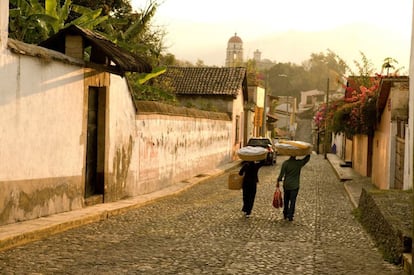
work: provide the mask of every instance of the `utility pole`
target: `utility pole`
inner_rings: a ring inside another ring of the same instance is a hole
[[[325,127],[324,144],[324,158],[327,159],[327,154],[328,148],[327,150],[328,140],[328,130],[327,115],[329,104],[329,76],[327,79],[327,91],[326,100],[325,117]]]
[[[289,133],[290,131],[290,123],[289,108],[289,102],[290,96],[288,96],[290,95],[286,96],[286,129]]]

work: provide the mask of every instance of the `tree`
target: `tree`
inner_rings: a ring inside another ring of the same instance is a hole
[[[321,129],[328,127],[325,131],[332,131],[335,133],[343,133],[349,138],[357,134],[361,134],[372,135],[375,129],[377,121],[376,106],[378,95],[378,89],[381,75],[373,74],[372,62],[361,52],[361,61],[354,61],[359,73],[355,74],[347,67],[352,74],[347,80],[347,84],[345,90],[345,97],[329,103],[328,107],[324,104],[321,105],[315,114],[314,119],[315,124]]]
[[[45,0],[44,5],[43,5],[37,0],[32,0],[28,1],[24,0],[10,0],[10,12],[9,35],[12,38],[28,43],[37,44],[51,36],[70,24],[75,24],[84,28],[93,29],[93,28],[108,19],[106,16],[100,16],[102,10],[93,10],[80,6],[72,4],[71,0],[65,0],[62,6],[58,0]],[[71,10],[75,11],[81,15],[74,20],[68,23],[69,14]]]
[[[394,63],[398,64],[398,61],[395,59],[391,57],[388,57],[384,59],[382,66],[381,74],[383,74],[384,68],[386,71],[386,75],[389,76],[389,70],[391,69],[395,69],[394,74],[397,74],[401,68],[397,69],[395,68]]]
[[[54,19],[49,17],[44,14],[44,8],[40,4],[35,2],[31,3],[27,1],[23,0],[10,0],[9,15],[9,36],[14,39],[25,42],[35,44],[47,38],[49,34],[49,29],[46,22]]]
[[[72,0],[73,4],[74,4],[92,9],[92,10],[96,10],[100,9],[101,11],[101,15],[108,15],[117,17],[121,17],[132,12],[132,8],[129,0]],[[65,1],[61,0],[61,3]]]
[[[158,81],[156,77],[162,74],[167,70],[163,67],[157,67],[159,68],[154,68],[152,72],[147,74],[146,73],[138,74],[128,74],[128,79],[130,80],[133,91],[133,96],[134,100],[140,100],[159,101],[171,103],[176,103],[176,98],[174,92],[174,90],[170,84],[170,82],[166,80],[162,82]],[[145,84],[149,82],[149,85]]]
[[[304,65],[307,69],[310,75],[309,78],[311,87],[312,87],[321,91],[326,91],[327,87],[327,79],[331,80],[330,81],[330,90],[335,90],[339,87],[341,76],[344,76],[346,72],[348,67],[344,61],[335,53],[328,49],[326,54],[322,53],[317,54],[315,53],[311,54],[311,57]]]
[[[330,90],[335,90],[339,88],[347,67],[344,61],[336,54],[332,51],[328,50],[327,53],[315,53],[311,54],[310,59],[299,65],[291,63],[276,63],[271,68],[264,72],[267,77],[270,93],[274,96],[293,96],[299,99],[300,95],[300,92],[315,89],[322,91],[326,91],[328,78],[330,81]]]
[[[141,56],[145,56],[150,59],[150,62],[155,65],[158,65],[161,54],[164,49],[163,40],[165,36],[165,32],[162,28],[158,28],[151,25],[151,21],[159,5],[156,0],[150,0],[148,4],[137,12],[133,12],[122,15],[116,14],[110,17],[107,23],[100,26],[103,33],[105,35],[121,47]]]

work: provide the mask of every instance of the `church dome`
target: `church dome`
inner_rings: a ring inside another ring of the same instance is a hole
[[[228,43],[243,43],[242,39],[238,36],[237,37],[237,33],[235,33],[235,35],[229,39]]]

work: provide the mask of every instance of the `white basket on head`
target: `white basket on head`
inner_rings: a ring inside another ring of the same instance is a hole
[[[303,156],[311,154],[313,149],[311,144],[306,142],[300,141],[281,140],[275,146],[277,150],[279,155],[299,156]]]
[[[246,146],[247,147],[240,148],[237,153],[240,159],[244,160],[245,161],[258,161],[266,159],[266,158],[268,151],[264,148],[260,147]]]

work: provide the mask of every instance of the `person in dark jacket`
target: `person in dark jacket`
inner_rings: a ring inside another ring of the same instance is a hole
[[[259,181],[258,176],[258,172],[260,168],[264,165],[265,161],[264,160],[259,162],[251,161],[245,162],[239,172],[239,176],[244,176],[242,187],[243,197],[243,205],[242,210],[244,213],[246,218],[249,218],[254,204],[256,193],[257,188],[257,184]]]
[[[283,211],[284,219],[288,219],[289,221],[293,221],[295,210],[296,199],[298,194],[300,183],[300,176],[301,170],[310,159],[310,155],[306,155],[303,159],[297,159],[293,156],[283,162],[277,182],[276,187],[280,187],[279,182],[283,181],[284,201],[284,206]]]

